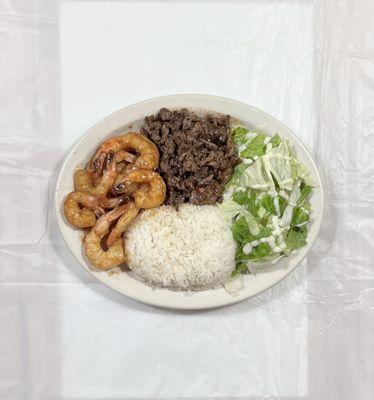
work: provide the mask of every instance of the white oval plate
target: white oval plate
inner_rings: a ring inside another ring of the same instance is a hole
[[[57,183],[55,201],[58,223],[64,239],[68,247],[80,264],[90,273],[107,286],[129,297],[148,304],[161,307],[190,310],[213,308],[232,304],[255,295],[273,286],[294,270],[306,255],[317,237],[321,224],[323,209],[323,190],[320,178],[315,164],[305,148],[290,130],[272,117],[265,113],[244,103],[225,98],[205,95],[173,95],[147,100],[124,108],[105,118],[87,132],[77,143],[67,157],[62,167]],[[313,217],[308,237],[308,245],[290,257],[282,259],[268,270],[257,274],[244,276],[244,287],[234,296],[230,294],[222,287],[198,292],[188,293],[150,287],[125,272],[113,273],[105,271],[96,271],[91,268],[82,253],[81,232],[73,229],[66,222],[61,212],[61,206],[64,198],[73,188],[73,171],[79,166],[85,165],[91,157],[99,143],[110,136],[125,132],[130,129],[137,130],[144,116],[156,113],[161,107],[174,108],[186,107],[191,109],[213,111],[225,114],[230,114],[235,122],[249,128],[261,130],[271,135],[277,132],[283,138],[287,138],[296,150],[298,159],[306,165],[318,185],[313,192],[311,201],[313,209]]]

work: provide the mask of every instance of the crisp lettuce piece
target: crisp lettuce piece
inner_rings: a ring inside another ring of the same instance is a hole
[[[284,197],[280,196],[278,196],[278,199],[280,211],[280,216],[282,216],[284,212],[287,205],[287,201]]]
[[[264,258],[264,257],[268,257],[272,252],[272,250],[269,244],[265,242],[266,243],[260,243],[258,246],[254,247],[252,251],[249,255],[249,259],[252,260],[260,260]]]
[[[242,210],[240,215],[245,218],[245,220],[248,226],[250,232],[255,238],[260,232],[260,227],[256,219],[250,212],[246,210]]]
[[[270,213],[274,215],[277,215],[276,209],[274,204],[274,200],[273,197],[268,194],[267,194],[262,198],[261,203],[262,207],[263,207]]]
[[[257,156],[258,157],[262,156],[266,151],[266,146],[264,142],[266,138],[266,134],[256,134],[258,135],[247,144],[245,149],[240,153],[240,157],[244,158],[253,159]]]
[[[231,228],[234,239],[239,243],[246,243],[250,242],[253,238],[253,236],[250,231],[246,218],[243,216],[241,216],[235,220],[232,225]]]
[[[257,214],[259,217],[259,218],[263,219],[267,214],[267,212],[265,208],[261,206],[258,210]]]
[[[256,202],[256,192],[253,190],[249,190],[246,192],[242,190],[239,190],[234,193],[232,198],[236,203],[242,205],[240,206],[246,207],[251,214],[255,217],[259,217],[258,212],[260,208],[260,202],[258,205]]]
[[[291,226],[297,226],[305,223],[308,222],[310,217],[308,212],[303,208],[299,207],[295,207],[293,211],[292,219],[291,222]]]
[[[237,248],[235,258],[236,263],[238,263],[245,262],[249,260],[249,255],[244,253],[243,250],[244,245],[240,244]]]
[[[248,201],[246,205],[248,209],[248,210],[254,217],[258,217],[260,216],[259,213],[261,207],[256,201],[257,195],[255,190],[248,190]]]
[[[290,195],[289,201],[282,216],[281,223],[279,224],[283,227],[289,227],[292,219],[293,211],[294,208],[296,204],[297,199],[300,197],[300,182],[296,181]]]
[[[281,142],[281,139],[277,132],[272,138],[270,141],[271,145],[272,143],[272,148],[274,148],[278,147]]]
[[[249,131],[249,130],[243,127],[237,127],[233,129],[232,134],[234,142],[237,146],[240,146],[246,143],[247,139],[247,134]]]
[[[307,239],[307,230],[305,226],[301,228],[292,228],[288,233],[285,240],[287,246],[287,250],[289,251],[301,248],[307,244],[306,237]]]
[[[248,272],[248,268],[247,267],[246,262],[241,262],[237,263],[236,267],[232,273],[231,276],[234,277],[240,274],[244,274]]]
[[[299,179],[304,181],[307,186],[309,186],[313,187],[317,186],[309,172],[306,167],[293,157],[290,158],[291,172],[293,179]]]
[[[257,274],[255,273],[261,272],[269,268],[269,264],[274,264],[282,258],[286,256],[282,254],[273,254],[271,255],[258,260],[251,260],[246,263],[247,269],[248,269],[248,273],[253,274]]]
[[[300,187],[301,191],[300,196],[297,201],[298,206],[299,205],[302,205],[308,198],[312,191],[312,187],[304,184],[303,182]]]
[[[292,173],[289,154],[289,147],[287,141],[281,141],[278,147],[268,151],[266,155],[261,159],[263,159],[264,167],[268,175],[273,177],[276,181],[278,187],[281,189],[291,190],[294,180]]]
[[[248,203],[249,199],[247,193],[244,191],[237,191],[233,194],[233,198],[234,202],[235,202],[240,205],[244,205],[244,204]]]
[[[244,172],[249,166],[250,165],[243,163],[241,163],[234,167],[234,172],[230,180],[226,185],[226,189],[232,186],[237,186],[239,185],[242,178],[242,176]]]
[[[245,243],[244,242],[240,243],[237,249],[235,260],[236,259],[236,264],[245,263],[249,260],[257,261],[265,257],[269,257],[271,254],[271,248],[268,243],[260,243],[257,247],[256,245],[248,255],[243,252],[243,248],[247,242],[249,243],[255,240],[258,240],[262,238],[270,236],[272,232],[269,227],[261,227],[261,230],[257,236],[252,236],[250,240]]]
[[[270,175],[265,173],[262,163],[262,159],[259,159],[251,164],[243,173],[241,179],[241,186],[248,187],[253,189],[257,189],[268,190],[274,188],[274,183]]]
[[[271,236],[272,232],[272,229],[270,227],[266,226],[265,226],[263,227],[262,227],[259,234],[256,238],[257,240],[263,238]]]
[[[237,241],[238,245],[236,255],[236,263],[241,262],[250,259],[250,254],[246,254],[242,251],[245,244],[258,240],[262,238],[271,236],[272,232],[271,228],[267,226],[262,226],[255,222],[254,217],[246,211],[243,211],[241,216],[238,217],[234,222],[231,227],[234,239]],[[255,223],[255,227],[251,224]]]
[[[221,204],[219,204],[219,207],[226,219],[231,220],[241,212],[242,208],[240,205],[230,198],[226,200]]]

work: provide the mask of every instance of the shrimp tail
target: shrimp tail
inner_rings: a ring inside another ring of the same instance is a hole
[[[94,156],[89,164],[87,169],[92,175],[92,177],[94,185],[97,185],[101,176],[102,176],[104,164],[106,160],[107,156],[107,154],[99,149],[99,150]]]

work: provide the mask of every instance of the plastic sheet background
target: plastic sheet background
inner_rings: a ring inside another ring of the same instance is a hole
[[[299,1],[274,0],[136,1],[52,1],[0,0],[0,399],[186,399],[191,398],[370,399],[374,397],[374,338],[374,248],[371,240],[374,235],[374,135],[374,34],[374,3],[367,1],[333,0]],[[183,92],[205,93],[237,98],[265,110],[290,127],[312,152],[325,182],[326,198],[325,217],[320,236],[309,256],[295,272],[274,288],[254,298],[227,308],[202,312],[172,312],[149,307],[120,296],[92,279],[74,260],[65,247],[55,222],[52,201],[57,172],[69,148],[89,127],[112,111],[145,98]]]

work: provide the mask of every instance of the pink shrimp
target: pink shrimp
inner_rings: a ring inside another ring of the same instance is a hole
[[[141,169],[139,169],[130,173],[125,177],[123,182],[125,185],[129,183],[135,183],[141,185],[141,187],[133,193],[133,196],[135,201],[135,205],[139,208],[147,209],[156,207],[160,205],[164,202],[166,194],[166,187],[164,182],[161,176],[157,173],[153,171]]]
[[[87,193],[81,192],[71,192],[65,199],[63,207],[65,217],[70,224],[78,228],[84,228],[93,226],[96,222],[96,215],[104,214],[104,211],[101,206],[97,198]],[[83,208],[80,207],[82,204]]]
[[[74,179],[75,189],[86,192],[98,198],[101,203],[106,204],[106,197],[109,192],[113,186],[115,182],[117,175],[116,168],[115,157],[113,152],[109,152],[105,160],[103,173],[98,182],[96,186],[93,183],[93,175],[89,171],[82,169],[78,169],[74,174]]]
[[[128,207],[129,206],[125,205],[117,208],[101,216],[91,230],[86,236],[84,240],[84,247],[86,256],[92,265],[98,269],[103,270],[107,270],[121,264],[125,261],[125,257],[122,238],[118,238],[107,250],[103,250],[101,243],[102,239],[108,232],[111,223],[116,220],[127,211]]]
[[[134,163],[137,167],[141,168],[154,170],[158,167],[159,161],[159,153],[156,145],[144,136],[138,133],[130,132],[124,135],[112,137],[103,143],[99,148],[89,164],[88,170],[96,175],[103,164],[103,158],[109,151],[113,151],[115,154],[120,153],[119,159],[122,158],[121,152],[134,151],[139,155]]]
[[[137,208],[133,202],[129,202],[131,203],[126,204],[127,208],[127,211],[121,216],[117,222],[116,226],[112,229],[107,239],[107,243],[108,247],[112,246],[121,236],[123,232],[127,229],[130,224],[135,218],[139,212],[139,208]]]

